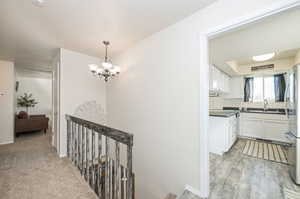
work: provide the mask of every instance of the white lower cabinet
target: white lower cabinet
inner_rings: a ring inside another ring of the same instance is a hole
[[[264,139],[283,142],[289,142],[289,141],[284,135],[288,130],[288,121],[285,115],[265,114],[243,113],[241,113],[241,119],[240,117],[241,125],[240,135],[248,137]]]
[[[248,119],[242,119],[242,126],[241,131],[243,136],[252,137],[262,137],[264,131],[264,127],[263,120],[259,119],[246,118]]]
[[[209,151],[216,154],[223,155],[223,153],[228,151],[232,146],[236,140],[239,128],[238,125],[239,125],[238,118],[235,117],[237,116],[225,117],[220,117],[210,116],[209,119],[209,132],[208,130],[209,136]]]

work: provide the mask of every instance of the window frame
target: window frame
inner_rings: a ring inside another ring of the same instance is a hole
[[[274,77],[277,73],[276,73],[274,74],[263,74],[259,75],[245,76],[244,79],[245,81],[245,78],[249,78],[252,77],[254,82],[255,77],[256,78],[260,78],[261,76],[262,80],[262,101],[254,101],[252,97],[252,100],[247,103],[261,103],[265,101],[263,100],[267,100],[267,101],[272,103],[276,103],[276,99],[274,98],[273,100],[269,100],[265,98],[265,78],[267,77],[271,77],[275,78]],[[253,94],[254,92],[254,87],[253,89]],[[278,73],[278,75],[279,74],[280,74],[282,73]]]

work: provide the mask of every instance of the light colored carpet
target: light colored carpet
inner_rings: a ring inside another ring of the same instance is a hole
[[[252,140],[247,140],[243,149],[243,154],[257,158],[263,159],[276,162],[287,164],[286,150],[280,145],[267,142]]]
[[[82,178],[77,170],[68,159],[58,157],[50,144],[50,137],[48,132],[46,136],[42,133],[23,135],[16,139],[16,144],[0,145],[0,198],[7,199],[71,199],[95,199],[97,198],[93,191],[88,186]]]

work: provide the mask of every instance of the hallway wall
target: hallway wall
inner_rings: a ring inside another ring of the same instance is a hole
[[[73,115],[78,107],[83,104],[94,101],[102,107],[106,112],[106,91],[105,82],[94,76],[91,73],[88,66],[90,64],[100,64],[101,60],[95,57],[88,56],[80,53],[64,49],[60,49],[60,102],[60,146],[61,150],[60,152],[60,156],[66,156],[67,148],[66,132],[67,130],[65,114],[69,114]]]
[[[235,21],[252,13],[258,12],[262,9],[266,9],[275,4],[285,2],[287,0],[246,0],[242,1],[230,0],[220,0],[189,17],[141,41],[120,55],[117,62],[122,71],[120,77],[109,83],[107,88],[108,120],[110,125],[134,134],[133,163],[136,180],[136,198],[151,199],[160,199],[165,197],[170,191],[179,195],[187,184],[200,190],[200,169],[201,165],[199,152],[200,144],[200,90],[205,85],[199,85],[200,79],[200,59],[199,55],[200,47],[199,33],[208,31],[212,28]]]
[[[0,145],[3,144],[13,143],[14,141],[14,103],[15,83],[14,64],[13,62],[3,61],[0,60],[0,114]]]

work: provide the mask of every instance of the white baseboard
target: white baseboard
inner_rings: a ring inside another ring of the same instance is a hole
[[[67,154],[62,153],[58,155],[60,156],[58,157],[62,158],[67,157]]]
[[[13,141],[8,141],[6,142],[1,142],[0,145],[2,145],[11,144],[15,142]]]
[[[202,196],[201,192],[197,189],[196,189],[189,185],[185,185],[185,190],[187,190],[196,195],[200,197],[201,199],[202,197]]]

